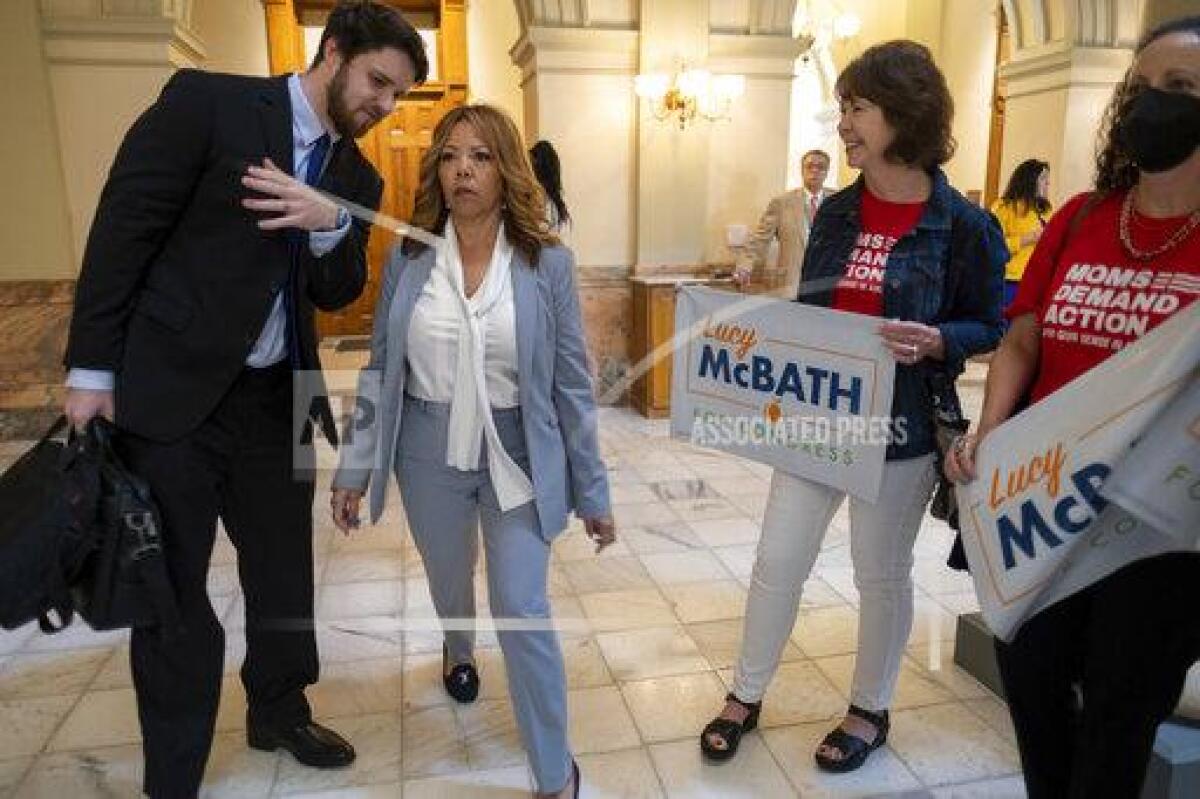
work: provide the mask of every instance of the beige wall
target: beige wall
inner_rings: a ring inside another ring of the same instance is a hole
[[[943,0],[908,0],[906,11],[906,37],[922,43],[930,49],[935,59],[940,63],[943,33],[946,28],[945,18],[950,6],[956,5],[953,1],[947,2]],[[969,5],[975,0],[968,0]]]
[[[1090,188],[1094,175],[1094,151],[1102,114],[1112,94],[1111,86],[1090,86],[1060,87],[1046,91],[1009,97],[1006,108],[1003,147],[1000,170],[1000,190],[1017,165],[1028,158],[1037,158],[1050,163],[1050,199],[1057,207],[1072,196]]]
[[[637,265],[698,264],[704,260],[704,241],[708,218],[708,164],[710,124],[702,120],[691,123],[685,131],[677,125],[656,120],[648,104],[638,101],[637,150]],[[707,65],[709,57],[708,37],[710,8],[697,0],[641,0],[638,72],[663,72],[670,75],[683,66]]]
[[[632,84],[636,60],[636,33],[610,30],[592,31],[568,28],[533,28],[516,52],[526,76],[523,91],[524,131],[529,142],[543,137],[552,143],[560,155],[565,197],[574,221],[562,233],[582,266],[628,266],[636,261],[637,120]]]
[[[468,77],[471,99],[499,106],[512,116],[519,129],[524,130],[524,100],[520,85],[520,71],[510,58],[509,51],[519,38],[520,32],[515,3],[511,0],[469,0],[467,11]]]
[[[204,47],[187,27],[186,6],[174,3],[147,3],[140,0],[106,0],[102,4],[42,3],[41,39],[58,133],[74,246],[74,265],[81,259],[100,192],[117,149],[129,126],[155,99],[166,80],[177,68],[198,66],[205,61]]]
[[[729,262],[733,257],[726,244],[725,231],[727,224],[738,223],[752,227],[771,198],[784,191],[787,176],[788,128],[790,112],[788,81],[767,78],[747,81],[746,93],[740,100],[730,119],[711,125],[708,159],[708,208],[704,259],[710,262]],[[746,147],[746,142],[755,142],[752,150]]]
[[[708,123],[709,139],[706,170],[708,175],[704,259],[708,262],[729,263],[734,257],[726,243],[726,227],[733,223],[753,226],[770,199],[783,191],[798,174],[798,167],[789,175],[789,160],[797,155],[789,152],[792,120],[817,111],[806,99],[793,94],[793,77],[797,46],[789,37],[710,36],[713,71],[745,74],[745,94],[734,103],[728,120]],[[793,115],[793,102],[803,106]]]
[[[205,46],[208,57],[202,66],[210,71],[262,76],[269,75],[266,29],[263,7],[259,0],[197,0],[193,6],[192,25],[195,33]]]
[[[1065,87],[1054,91],[1009,97],[1007,101],[999,187],[1002,192],[1015,167],[1026,159],[1036,158],[1050,163],[1050,198],[1056,207],[1087,184],[1080,185],[1081,176],[1063,168],[1060,156],[1060,146],[1064,136],[1068,93]]]
[[[1195,0],[1147,0],[1142,19],[1144,28],[1150,28],[1163,22],[1188,15],[1200,14],[1200,7]]]
[[[872,45],[893,39],[909,37],[909,6],[923,0],[895,0],[886,4],[871,0],[847,0],[839,4],[842,10],[856,14],[862,22],[862,27],[858,35],[852,39],[836,42],[831,46],[833,69],[832,80],[856,57]],[[845,153],[838,140],[839,146],[834,155],[838,162],[838,186],[846,186],[857,178],[858,172],[849,168],[845,160]],[[817,0],[813,5],[823,7],[829,14],[833,8],[830,3]],[[913,18],[927,24],[927,16],[924,20],[920,14],[915,14]],[[928,32],[923,29],[919,32],[924,36]]]
[[[945,76],[955,104],[953,132],[958,144],[956,154],[945,167],[950,183],[964,193],[972,189],[983,191],[986,179],[991,119],[991,102],[994,82],[998,23],[998,5],[996,0],[953,0],[943,4],[940,46],[938,50],[938,63]]]
[[[635,259],[636,207],[635,187],[636,159],[635,109],[628,75],[594,74],[587,75],[549,74],[539,80],[539,103],[551,112],[540,115],[536,136],[550,140],[560,155],[565,196],[573,221],[563,232],[564,241],[573,248],[581,265],[594,266],[620,266],[632,264]],[[561,113],[564,108],[572,108],[572,113]]]
[[[171,66],[65,64],[51,70],[51,80],[62,147],[60,155],[67,183],[76,261],[81,261],[100,194],[118,148],[126,132],[139,115],[151,105],[174,70]],[[102,114],[96,110],[98,98],[102,98]]]
[[[66,194],[73,238],[72,272],[76,271],[84,250],[95,207],[117,148],[133,121],[154,101],[167,79],[179,67],[195,66],[216,71],[258,75],[268,74],[265,19],[259,0],[204,0],[194,4],[190,30],[172,24],[172,19],[152,16],[127,20],[117,13],[98,18],[82,37],[72,27],[54,35],[46,34],[49,83],[59,135],[59,157],[66,180]],[[139,24],[155,25],[154,37],[133,39],[137,44],[124,43]]]
[[[18,114],[4,126],[4,146],[0,148],[0,174],[4,175],[4,190],[0,197],[0,280],[69,278],[75,275],[70,216],[59,153],[59,143],[48,74],[42,57],[37,0],[6,0],[0,4],[0,76],[0,106]]]

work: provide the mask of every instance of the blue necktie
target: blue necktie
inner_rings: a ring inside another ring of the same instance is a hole
[[[323,134],[314,143],[306,168],[305,180],[308,185],[313,186],[317,185],[326,158],[330,149],[331,141],[329,134]]]
[[[308,245],[308,237],[306,231],[297,231],[297,235],[292,238],[292,261],[284,296],[287,325],[287,342],[290,366],[294,370],[302,368],[302,362],[298,330],[298,319],[296,297],[297,282],[300,260],[300,248]],[[331,143],[329,134],[324,134],[315,141],[306,166],[305,181],[308,186],[317,186]]]

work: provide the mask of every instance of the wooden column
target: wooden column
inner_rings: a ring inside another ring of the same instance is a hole
[[[998,17],[997,50],[995,62],[995,75],[993,80],[992,109],[983,201],[983,206],[989,208],[999,195],[1002,177],[1000,173],[1003,150],[1003,142],[1006,87],[1003,80],[1001,67],[1010,58],[1010,46],[1008,21],[1002,4],[999,10]]]
[[[297,18],[293,0],[262,0],[267,28],[267,36],[270,74],[277,75],[299,71],[303,71],[306,66],[305,59],[303,32]]]
[[[441,0],[439,35],[440,81],[448,85],[465,87],[468,83],[468,69],[466,0]]]

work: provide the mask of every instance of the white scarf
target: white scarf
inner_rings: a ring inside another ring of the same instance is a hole
[[[453,222],[447,220],[443,244],[438,247],[436,265],[446,276],[454,289],[460,316],[457,345],[457,367],[450,413],[446,459],[449,466],[462,471],[474,471],[478,469],[484,435],[487,440],[487,463],[492,484],[502,511],[507,511],[531,501],[534,497],[532,484],[525,473],[505,451],[496,429],[489,402],[484,368],[485,352],[485,325],[488,314],[497,306],[510,280],[513,249],[506,238],[503,223],[499,227],[491,260],[482,283],[472,298],[466,298],[464,271]]]

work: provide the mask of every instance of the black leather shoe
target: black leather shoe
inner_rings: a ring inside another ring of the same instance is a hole
[[[336,732],[314,722],[309,721],[290,728],[249,727],[248,732],[248,743],[251,748],[266,751],[274,751],[281,748],[291,753],[300,764],[316,768],[335,768],[347,766],[354,762],[356,755],[354,748]]]
[[[448,654],[445,646],[443,646],[443,685],[448,694],[459,703],[471,703],[477,698],[480,687],[480,680],[478,672],[474,665],[469,663],[461,663],[454,666],[447,675],[445,671]]]

